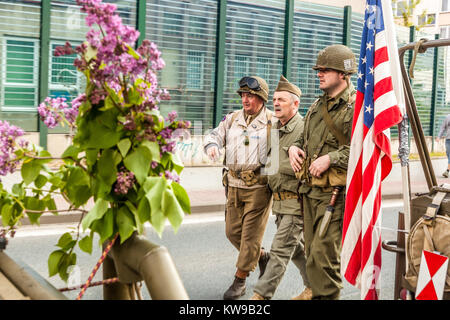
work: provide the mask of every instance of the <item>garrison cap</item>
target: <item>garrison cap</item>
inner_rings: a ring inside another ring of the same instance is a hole
[[[276,89],[275,88],[275,92],[280,91],[287,91],[291,93],[292,93],[300,98],[302,93],[300,89],[295,85],[291,83],[282,75],[281,76],[279,82]]]

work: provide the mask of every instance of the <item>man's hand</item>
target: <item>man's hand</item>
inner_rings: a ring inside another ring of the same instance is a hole
[[[305,156],[305,154],[303,150],[298,147],[294,146],[291,146],[288,151],[289,155],[290,164],[294,172],[299,172],[301,169]]]
[[[321,174],[327,170],[330,166],[331,160],[330,162],[330,158],[328,154],[325,155],[318,158],[312,162],[309,168],[309,172],[310,172],[312,176],[319,178],[320,178]]]
[[[212,161],[216,161],[219,157],[219,151],[217,146],[213,145],[214,146],[210,146],[207,150],[207,154],[208,156]]]

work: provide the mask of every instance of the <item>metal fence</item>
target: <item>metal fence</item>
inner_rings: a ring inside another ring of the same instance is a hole
[[[239,97],[236,93],[238,79],[245,75],[257,75],[263,77],[273,89],[282,73],[288,73],[290,81],[298,85],[303,91],[299,112],[304,115],[310,105],[320,92],[316,75],[311,68],[315,62],[318,51],[330,44],[347,43],[358,57],[364,16],[351,11],[351,7],[341,8],[291,0],[237,0],[233,1],[201,0],[178,1],[172,0],[108,0],[118,6],[118,11],[125,24],[137,27],[144,37],[155,42],[162,51],[166,66],[160,73],[160,84],[169,90],[172,100],[160,104],[163,115],[175,109],[181,118],[192,121],[195,126],[201,124],[203,130],[214,127],[225,114],[241,107]],[[87,28],[74,0],[51,1],[47,0],[0,1],[0,119],[5,119],[30,131],[39,131],[41,135],[41,144],[45,144],[47,131],[40,126],[36,114],[36,106],[47,95],[71,98],[84,89],[83,77],[77,73],[72,63],[74,57],[53,57],[53,48],[69,40],[75,44],[83,40]],[[447,48],[440,48],[435,57],[435,49],[418,56],[415,68],[415,77],[412,84],[425,134],[432,136],[436,135],[441,121],[448,112],[449,55]],[[436,37],[420,33],[412,34],[410,28],[397,26],[397,34],[399,47],[415,39]],[[56,128],[49,132],[62,132],[63,128]],[[292,21],[286,18],[292,13]],[[284,48],[291,48],[290,53]]]

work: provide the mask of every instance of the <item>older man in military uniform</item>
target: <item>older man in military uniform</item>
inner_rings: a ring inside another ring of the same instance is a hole
[[[236,265],[237,269],[233,283],[224,294],[224,299],[229,300],[236,299],[245,294],[245,285],[246,279],[250,272],[254,270],[259,261],[260,274],[264,273],[268,258],[261,245],[269,214],[271,199],[271,193],[267,184],[267,176],[260,173],[267,160],[267,138],[270,132],[272,112],[265,107],[268,100],[268,86],[265,80],[259,77],[253,76],[242,78],[239,82],[238,94],[241,96],[243,108],[227,115],[221,123],[204,140],[204,150],[213,161],[219,157],[219,148],[225,148],[225,156],[224,163],[229,170],[224,177],[224,184],[228,186],[225,221],[226,225],[226,236],[239,252],[238,259]]]
[[[356,63],[354,54],[349,48],[343,45],[332,45],[319,52],[315,67],[320,83],[319,88],[325,93],[310,106],[305,118],[305,128],[298,142],[289,148],[289,154],[292,168],[297,172],[301,183],[299,191],[303,198],[305,247],[307,259],[306,268],[312,291],[313,299],[338,299],[342,288],[342,281],[340,271],[340,260],[342,229],[342,222],[345,202],[344,198],[346,179],[346,173],[349,154],[354,103],[356,92],[349,79],[351,75],[356,72]]]
[[[277,231],[273,239],[268,262],[265,272],[255,285],[253,300],[263,300],[272,298],[286,270],[287,265],[291,259],[300,272],[306,289],[298,296],[293,299],[300,300],[309,300],[311,291],[306,273],[306,262],[303,237],[303,220],[297,192],[298,182],[289,161],[288,148],[300,138],[304,124],[302,116],[298,113],[301,91],[298,87],[288,81],[285,77],[281,76],[273,97],[274,112],[278,121],[274,121],[273,127],[279,131],[278,149],[271,145],[267,167],[277,169],[275,173],[268,176],[269,186],[273,193],[273,202],[272,211],[276,217]],[[279,154],[271,154],[275,151]]]

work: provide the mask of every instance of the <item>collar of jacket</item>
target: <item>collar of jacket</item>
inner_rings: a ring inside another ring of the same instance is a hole
[[[244,110],[242,109],[241,108],[240,113],[236,120],[238,123],[238,125],[240,125],[244,127],[247,127],[255,123],[255,121],[260,123],[264,125],[267,125],[268,121],[266,113],[267,113],[267,110],[265,106],[263,106],[261,111],[255,119],[247,126],[247,124],[245,120]]]
[[[274,127],[284,133],[289,133],[293,131],[296,127],[298,122],[302,119],[302,116],[297,112],[285,125],[281,125],[281,122],[277,119],[276,118],[277,123]]]
[[[342,102],[347,103],[349,100],[351,95],[353,95],[355,91],[355,89],[352,83],[350,81],[350,85],[337,96],[332,98],[329,97],[325,94],[322,95],[321,98],[325,98],[328,103],[328,111],[332,110],[335,106],[340,104]]]

